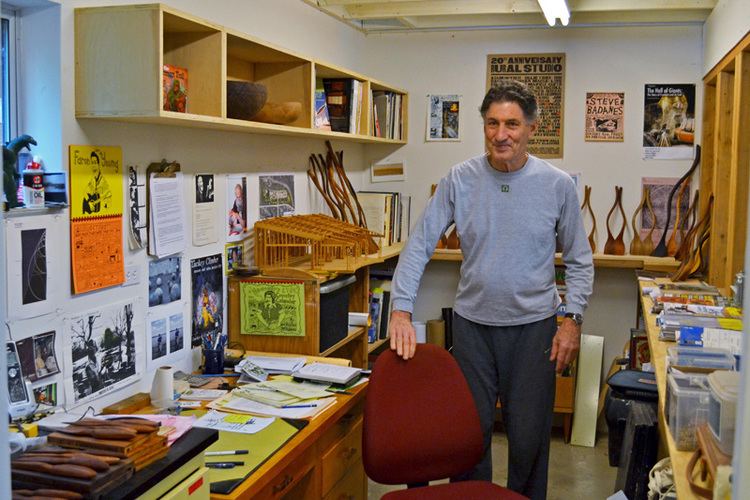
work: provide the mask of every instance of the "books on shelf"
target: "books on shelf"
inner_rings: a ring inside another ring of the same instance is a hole
[[[314,127],[317,129],[331,131],[331,125],[329,117],[328,106],[326,100],[326,94],[321,80],[320,83],[316,83],[315,96],[315,106]]]
[[[371,92],[371,98],[373,110],[373,127],[371,132],[374,136],[398,140],[402,139],[403,129],[401,112],[402,104],[402,95],[389,91],[376,90]]]
[[[358,200],[364,212],[368,229],[382,235],[381,247],[389,246],[407,239],[410,222],[410,214],[411,200],[410,196],[404,196],[397,192],[358,191],[357,196]]]
[[[179,67],[168,64],[163,64],[163,109],[166,111],[172,111],[185,113],[187,109],[188,83],[188,70],[184,68]]]

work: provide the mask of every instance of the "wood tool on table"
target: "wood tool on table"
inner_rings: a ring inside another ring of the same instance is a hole
[[[586,185],[584,188],[584,200],[581,206],[582,212],[586,208],[591,216],[592,222],[592,229],[588,235],[588,239],[591,249],[592,253],[596,253],[597,246],[596,241],[596,235],[595,235],[597,227],[596,224],[596,219],[592,208],[590,199],[592,190],[591,186]]]
[[[608,238],[604,248],[604,254],[617,255],[625,255],[625,246],[623,238],[624,233],[627,223],[626,215],[622,206],[622,196],[623,188],[620,186],[615,186],[616,196],[615,202],[607,215],[606,224],[608,234]],[[609,222],[611,216],[618,207],[622,217],[622,226],[618,235],[615,239],[611,232]]]

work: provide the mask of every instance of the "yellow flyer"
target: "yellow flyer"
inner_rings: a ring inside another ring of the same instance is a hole
[[[122,152],[120,146],[94,146],[70,145],[69,151],[71,219],[75,219],[117,215],[123,215],[123,171]]]

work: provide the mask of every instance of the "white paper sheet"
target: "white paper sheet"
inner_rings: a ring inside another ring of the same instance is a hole
[[[268,427],[276,418],[253,417],[227,413],[211,410],[198,420],[194,422],[193,427],[199,427],[219,430],[221,431],[254,434]]]
[[[184,301],[177,301],[166,305],[148,309],[146,324],[146,349],[147,369],[152,370],[162,366],[174,364],[182,358],[186,352],[185,348],[189,346],[190,338],[186,336],[184,305]]]
[[[155,174],[151,174],[150,191],[150,217],[149,240],[149,253],[161,257],[184,251],[186,247],[184,206],[182,188],[182,174],[178,171],[174,177],[159,177]]]
[[[195,203],[193,204],[192,227],[192,241],[194,246],[203,246],[211,243],[215,243],[218,239],[217,232],[217,225],[216,204],[214,194],[214,188],[216,177],[212,174],[198,174],[195,176],[196,182],[196,188]],[[201,190],[198,184],[199,179],[200,180]],[[207,191],[210,185],[210,192]]]
[[[335,402],[337,398],[333,397],[318,399],[311,403],[302,403],[306,407],[292,408],[279,408],[257,402],[240,397],[234,397],[230,395],[212,403],[217,405],[221,404],[222,408],[243,413],[249,413],[259,415],[272,416],[296,419],[312,417],[316,415]],[[226,403],[220,404],[225,401]]]

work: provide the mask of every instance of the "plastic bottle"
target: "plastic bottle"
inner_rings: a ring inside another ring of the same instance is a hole
[[[26,166],[23,172],[23,183],[24,203],[26,207],[44,207],[45,203],[43,177],[43,171],[41,159],[35,156]]]

